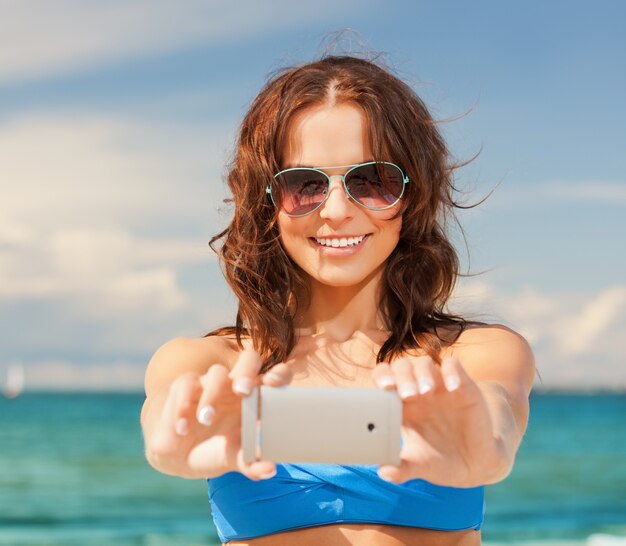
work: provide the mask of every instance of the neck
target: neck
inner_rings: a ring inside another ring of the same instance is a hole
[[[299,337],[308,336],[324,338],[331,342],[339,342],[346,341],[362,334],[370,336],[386,331],[378,303],[381,275],[380,270],[357,285],[342,287],[326,285],[312,280],[310,306],[295,317],[296,333]]]

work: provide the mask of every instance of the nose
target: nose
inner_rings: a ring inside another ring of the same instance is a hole
[[[329,193],[327,198],[320,208],[320,216],[325,219],[337,222],[353,216],[355,204],[351,200],[345,190],[343,181],[340,175],[334,175],[330,177]]]

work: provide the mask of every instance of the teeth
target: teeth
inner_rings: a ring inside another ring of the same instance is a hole
[[[331,238],[320,239],[316,238],[317,243],[321,245],[335,248],[353,246],[359,244],[365,238],[365,234],[363,236],[347,238]]]

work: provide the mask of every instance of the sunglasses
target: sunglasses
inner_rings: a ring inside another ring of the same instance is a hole
[[[400,167],[391,162],[379,161],[373,161],[359,164],[327,167],[324,169],[348,168],[344,175],[341,175],[345,192],[354,201],[365,208],[378,211],[387,209],[395,205],[403,195],[405,186],[410,181]],[[331,177],[319,168],[296,167],[283,170],[275,175],[273,183],[267,186],[266,190],[275,206],[289,216],[295,217],[307,215],[321,206],[329,196]]]

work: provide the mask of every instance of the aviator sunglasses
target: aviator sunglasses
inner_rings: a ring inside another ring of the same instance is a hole
[[[360,205],[368,209],[378,211],[387,209],[395,205],[403,195],[405,186],[410,181],[400,167],[391,162],[381,161],[372,161],[361,164],[323,167],[327,169],[348,168],[344,175],[333,175],[341,177],[345,191],[350,198]],[[321,206],[329,196],[331,178],[320,168],[296,167],[283,170],[274,176],[274,183],[267,186],[266,190],[275,206],[289,216],[295,217],[307,215]]]

